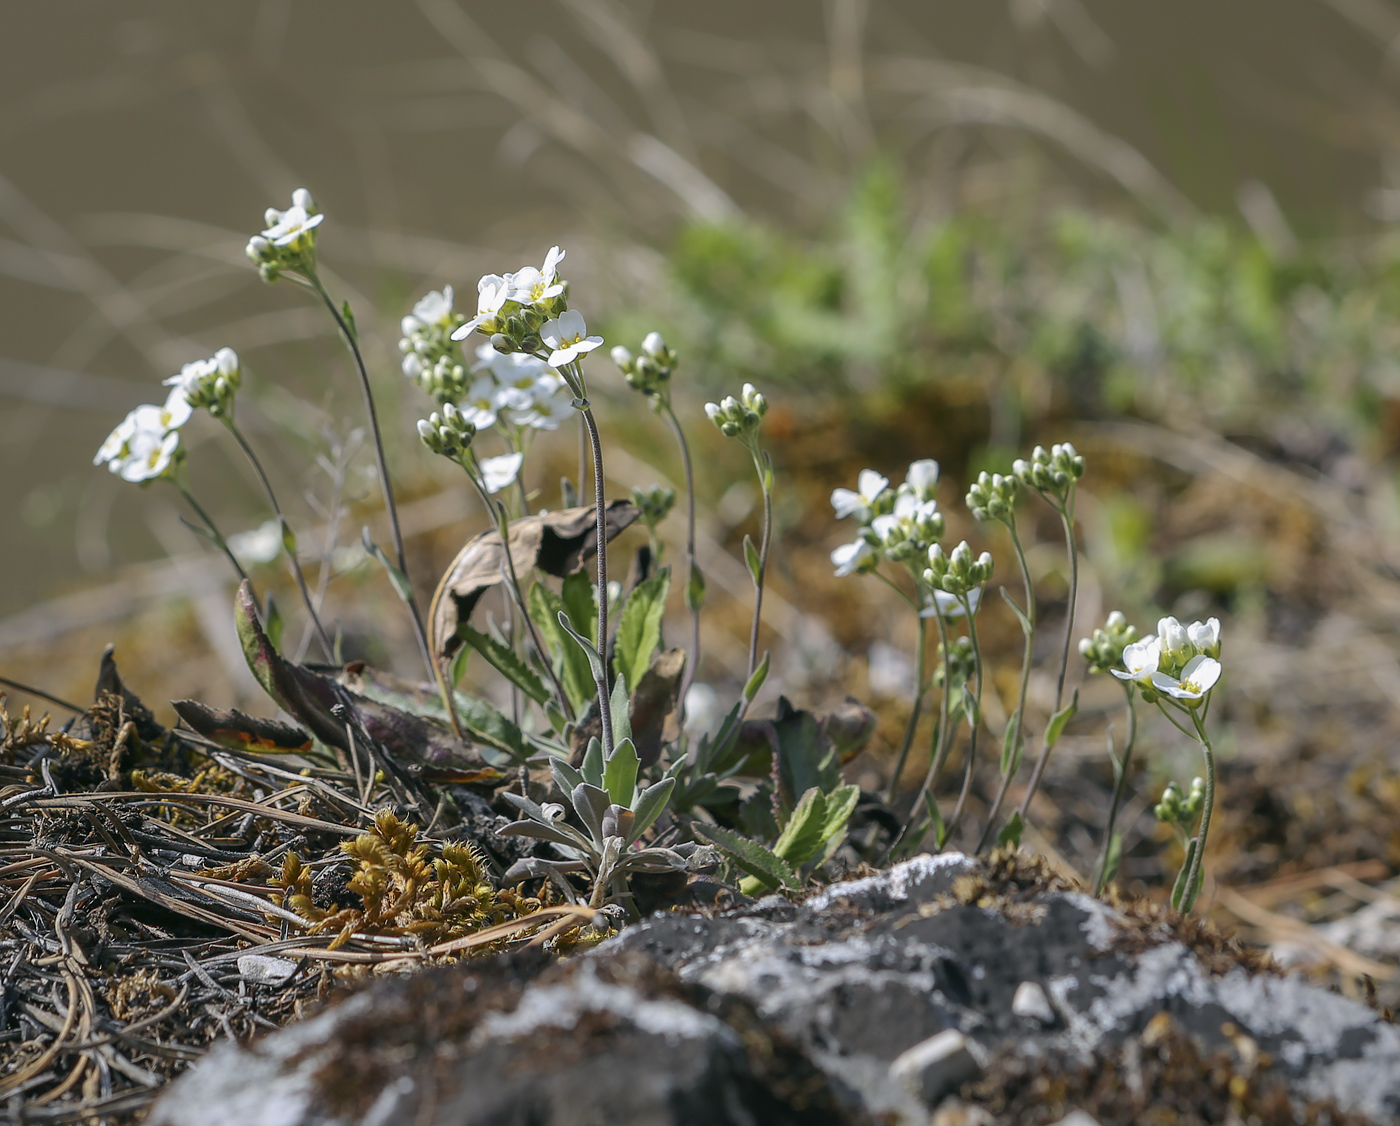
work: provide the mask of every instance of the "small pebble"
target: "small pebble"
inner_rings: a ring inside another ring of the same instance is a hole
[[[980,1072],[981,1068],[965,1037],[958,1030],[948,1029],[918,1043],[901,1054],[890,1064],[889,1075],[932,1108],[946,1095]]]
[[[1068,1115],[1056,1122],[1051,1126],[1101,1126],[1095,1118],[1083,1110],[1074,1110]]]
[[[1056,1014],[1044,990],[1037,982],[1027,980],[1020,983],[1013,998],[1012,1011],[1015,1016],[1037,1022],[1044,1027],[1056,1023]]]
[[[279,985],[286,984],[297,968],[297,963],[289,960],[263,955],[250,954],[238,957],[237,964],[240,975],[246,981],[253,983]]]

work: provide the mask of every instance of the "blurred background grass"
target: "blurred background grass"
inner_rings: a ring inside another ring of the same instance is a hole
[[[153,704],[178,695],[259,706],[232,636],[223,563],[180,525],[172,489],[137,490],[90,466],[91,453],[126,408],[156,398],[159,378],[228,344],[251,372],[240,410],[303,530],[341,512],[330,603],[355,653],[413,672],[412,640],[381,576],[355,560],[359,525],[378,521],[352,376],[329,323],[288,287],[264,287],[242,253],[264,210],[305,184],[328,214],[320,244],[324,276],[356,308],[379,384],[420,587],[426,591],[480,518],[461,485],[420,452],[411,425],[427,403],[397,372],[397,320],[425,290],[452,283],[468,304],[479,274],[516,267],[563,243],[574,302],[617,344],[659,327],[684,356],[676,399],[702,449],[702,560],[713,589],[702,681],[730,683],[746,629],[747,578],[733,551],[755,516],[744,460],[704,423],[700,403],[752,379],[775,405],[766,425],[780,470],[774,588],[765,619],[781,690],[815,703],[852,692],[881,707],[881,735],[856,772],[876,785],[905,709],[913,628],[872,584],[832,579],[826,553],[843,538],[825,498],[867,464],[898,479],[912,458],[941,460],[950,540],[983,535],[960,511],[965,481],[1041,441],[1072,439],[1091,461],[1080,513],[1090,552],[1078,633],[1118,604],[1146,626],[1161,612],[1227,619],[1226,771],[1240,788],[1218,862],[1234,881],[1283,879],[1302,869],[1400,861],[1399,661],[1400,245],[1389,224],[1400,216],[1400,5],[1388,0],[1183,0],[1173,6],[1100,0],[766,0],[764,4],[554,0],[527,9],[472,0],[228,0],[215,4],[53,0],[0,10],[0,673],[85,700],[105,641]],[[1088,869],[1108,768],[1100,729],[1116,697],[1092,685],[1036,818],[1067,865]],[[612,490],[678,476],[665,434],[602,358],[591,375],[614,445]],[[267,515],[238,453],[198,424],[189,431],[192,480],[229,532],[257,526]],[[1149,804],[1167,774],[1190,777],[1190,747],[1150,729],[1139,798],[1125,823],[1125,874],[1152,882],[1161,874]],[[1046,522],[1031,559],[1046,585],[1048,654],[1064,612],[1054,525]],[[557,505],[560,473],[576,475],[573,436],[562,432],[531,471],[543,505]],[[989,612],[992,644],[1013,655],[1015,623]]]

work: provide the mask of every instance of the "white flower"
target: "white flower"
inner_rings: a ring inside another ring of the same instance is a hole
[[[178,373],[164,380],[163,385],[177,388],[186,394],[195,389],[207,379],[215,378],[219,372],[218,361],[214,358],[187,362]]]
[[[863,524],[869,517],[869,508],[888,485],[888,479],[872,469],[862,469],[858,476],[858,488],[856,492],[843,488],[835,489],[830,497],[837,519],[859,513],[859,519]]]
[[[164,408],[148,405],[136,408],[129,417],[133,424],[133,428],[120,457],[109,462],[109,468],[127,481],[135,483],[156,479],[164,475],[172,466],[179,443],[179,431],[164,425]]]
[[[1220,653],[1220,621],[1213,616],[1204,623],[1197,621],[1187,627],[1187,633],[1192,645],[1200,652],[1211,657],[1218,658]]]
[[[528,410],[512,413],[512,420],[515,424],[539,430],[555,430],[573,414],[573,394],[559,377],[551,372],[549,376],[541,378],[535,386],[532,404]]]
[[[931,459],[923,459],[910,464],[903,484],[921,501],[932,501],[939,477],[939,463]]]
[[[920,610],[920,617],[925,618],[940,616],[947,621],[965,616],[966,611],[961,600],[956,596],[940,589],[932,591],[934,602]],[[973,612],[976,613],[981,601],[983,588],[979,586],[968,591],[967,598]]]
[[[556,368],[565,366],[603,343],[602,336],[588,336],[585,318],[575,310],[569,310],[561,314],[559,318],[546,321],[541,330],[541,339],[554,350],[547,360],[550,366]]]
[[[454,293],[453,289],[449,284],[440,291],[430,291],[415,304],[411,316],[419,326],[444,326],[449,322],[453,311]],[[407,326],[410,317],[404,317],[404,336],[412,335]]]
[[[269,209],[266,218],[269,224],[268,228],[262,231],[262,237],[273,245],[281,247],[289,246],[306,236],[324,221],[325,216],[321,214],[309,214],[306,208],[295,203],[292,207],[279,213],[274,209]]]
[[[1156,635],[1149,635],[1144,638],[1125,647],[1123,653],[1123,661],[1126,671],[1115,669],[1109,671],[1120,680],[1143,681],[1152,678],[1157,672],[1161,657],[1160,641]]]
[[[185,387],[172,387],[163,406],[159,408],[159,428],[165,432],[179,430],[192,417],[193,409],[187,399]]]
[[[462,415],[478,431],[486,430],[496,423],[501,406],[499,385],[489,374],[476,379],[468,390],[460,408]]]
[[[1167,616],[1158,620],[1157,635],[1161,642],[1161,651],[1169,660],[1179,664],[1185,661],[1191,655],[1191,640],[1187,630],[1175,616]]]
[[[1154,672],[1151,677],[1152,687],[1160,692],[1185,701],[1198,701],[1211,691],[1223,671],[1220,662],[1203,654],[1198,654],[1190,659],[1182,670],[1180,678],[1174,678],[1162,672]]]
[[[836,566],[835,574],[840,578],[855,573],[874,559],[875,553],[871,546],[863,540],[858,540],[852,543],[841,545],[830,553],[831,562]]]
[[[563,293],[565,287],[557,281],[557,267],[567,253],[555,246],[549,250],[541,269],[527,266],[507,277],[509,284],[509,298],[523,304],[530,304],[546,300]]]
[[[480,462],[484,486],[487,492],[494,494],[506,488],[515,482],[524,459],[523,453],[518,452],[485,459]]]
[[[283,550],[283,541],[281,525],[277,519],[270,519],[257,528],[230,536],[227,541],[230,551],[240,560],[246,563],[267,563],[276,559]]]
[[[498,275],[484,275],[478,282],[478,302],[477,315],[452,333],[452,340],[464,340],[482,324],[496,319],[509,296],[509,285],[506,279]]]
[[[135,411],[126,416],[113,430],[98,449],[93,461],[93,465],[109,464],[114,473],[119,471],[116,461],[124,457],[131,439],[136,431]]]

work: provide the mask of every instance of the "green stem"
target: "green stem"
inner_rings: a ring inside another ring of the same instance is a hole
[[[241,581],[248,581],[248,576],[232,552],[222,534],[214,523],[212,519],[182,482],[172,477],[171,479],[188,503],[194,510],[205,526],[211,539],[227,558]]]
[[[1076,614],[1078,583],[1078,558],[1074,530],[1074,511],[1075,493],[1072,485],[1067,502],[1056,507],[1061,518],[1070,566],[1069,596],[1059,671],[1052,715],[1058,714],[1062,707],[1062,699]],[[1019,810],[1023,820],[1027,819],[1029,807],[1043,775],[1052,747],[1043,734],[1041,748]]]
[[[371,383],[354,328],[347,322],[321,281],[313,265],[307,268],[306,281],[327,308],[352,355],[360,381],[375,451],[377,466],[399,570],[406,578],[408,574],[406,554]],[[432,655],[425,627],[412,587],[408,584],[406,601],[413,623],[415,635],[421,654],[430,673],[441,683],[442,678]]]
[[[687,592],[697,568],[696,551],[696,497],[691,456],[683,430],[667,395],[661,402],[664,415],[674,435],[680,450],[688,502],[686,551],[688,568],[687,577]],[[698,670],[701,655],[700,640],[700,607],[690,607],[691,633],[690,656],[684,673],[678,697],[682,707]]]
[[[887,804],[892,803],[898,790],[898,785],[910,751],[921,715],[925,692],[925,678],[927,639],[927,629],[916,603],[915,614],[917,627],[916,654],[914,677],[914,696],[910,714],[887,788],[885,799]]]
[[[1026,598],[1026,616],[1032,628],[1026,634],[1017,706],[1013,717],[1015,745],[1008,767],[1003,775],[976,850],[980,854],[986,849],[993,836],[999,812],[1008,790],[1019,768],[1021,747],[1024,742],[1024,718],[1029,678],[1033,659],[1036,606],[1033,584],[1023,548],[1018,535],[1013,514],[1006,522],[1020,569]]]
[[[965,593],[959,597],[966,616],[973,654],[975,683],[974,696],[975,717],[969,717],[970,729],[967,766],[960,795],[947,825],[947,838],[951,839],[957,828],[965,808],[975,766],[979,731],[981,727],[981,705],[983,690],[983,665],[975,619],[969,596]]]
[[[583,416],[592,450],[597,543],[596,548],[598,621],[597,654],[602,675],[596,681],[604,757],[610,759],[613,749],[613,732],[610,696],[607,681],[608,620],[607,531],[603,457],[601,442],[595,420],[585,397],[579,396],[584,405],[580,410]],[[582,374],[578,369],[579,389],[583,391]]]
[[[231,415],[225,414],[220,419],[232,435],[251,463],[282,529],[287,523],[276,497],[270,481],[259,459]],[[306,581],[305,576],[295,551],[289,551],[287,555],[304,604],[327,660],[334,661],[334,648],[319,618]]]
[[[759,556],[758,574],[755,578],[755,602],[750,637],[746,680],[752,677],[757,666],[759,634],[764,587],[772,524],[771,472],[762,459],[756,441],[750,449],[760,481],[763,498],[763,518]]]
[[[944,683],[940,698],[940,709],[938,722],[935,730],[930,765],[900,832],[890,846],[890,854],[894,852],[912,829],[926,798],[934,786],[951,749],[951,738],[949,698],[951,687],[951,673],[946,661],[950,651],[946,619],[935,607],[935,619],[938,626],[941,647],[944,654]]]
[[[1099,858],[1096,868],[1093,890],[1095,896],[1100,895],[1106,882],[1108,857],[1113,838],[1116,819],[1124,798],[1137,732],[1137,720],[1132,685],[1128,682],[1120,682],[1125,692],[1128,721],[1128,734],[1116,781]]]
[[[1193,709],[1192,716],[1196,732],[1195,736],[1201,747],[1205,761],[1206,771],[1204,800],[1197,835],[1198,841],[1187,876],[1181,910],[1184,915],[1192,910],[1198,893],[1198,886],[1215,798],[1216,779],[1213,747],[1206,734],[1203,721]]]

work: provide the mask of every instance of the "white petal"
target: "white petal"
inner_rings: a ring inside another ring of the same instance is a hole
[[[858,491],[861,498],[868,502],[875,500],[884,490],[888,484],[888,478],[871,469],[862,469],[858,476]]]

